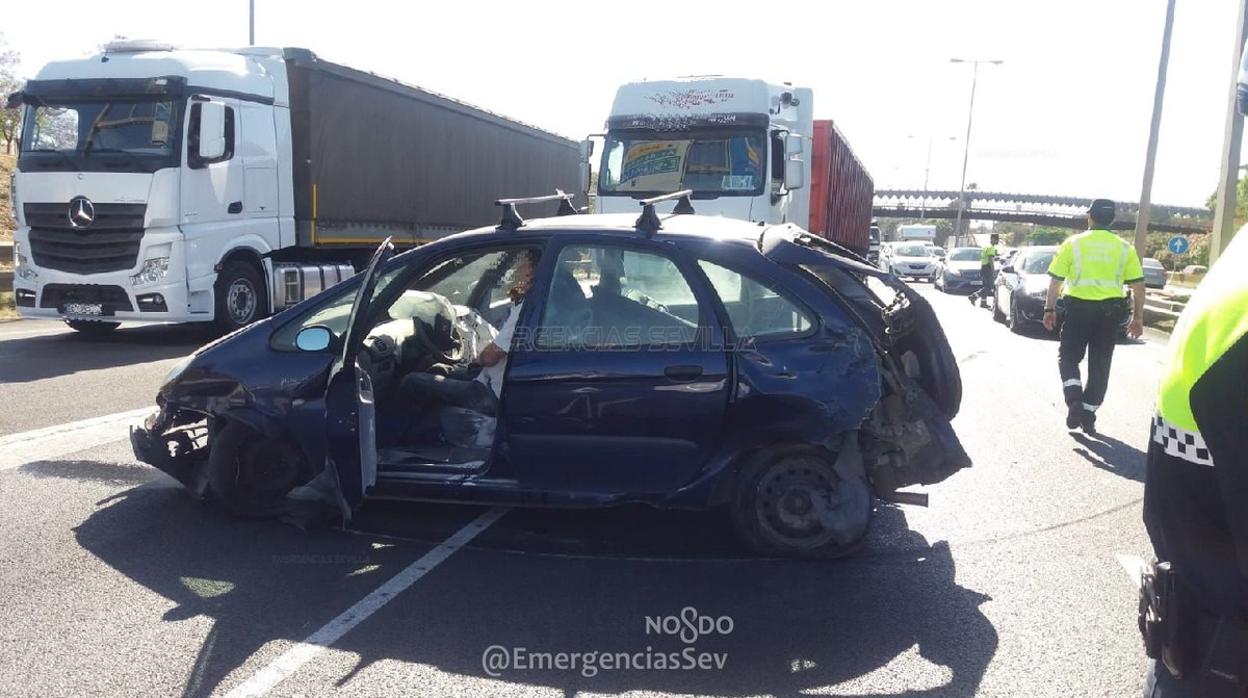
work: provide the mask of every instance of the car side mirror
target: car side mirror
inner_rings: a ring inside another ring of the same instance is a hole
[[[1015,271],[1013,264],[1007,264],[1001,268],[1001,272],[1006,273],[1014,273]]]
[[[319,352],[324,351],[332,345],[334,337],[333,333],[329,328],[319,325],[315,325],[304,328],[296,335],[295,344],[300,351],[309,352]]]
[[[801,189],[805,186],[804,167],[804,161],[795,159],[785,160],[784,179],[784,185],[786,189],[791,190]]]
[[[210,101],[198,104],[200,108],[199,123],[198,156],[203,161],[212,161],[225,155],[227,143],[225,127],[226,117],[226,108],[224,104]]]

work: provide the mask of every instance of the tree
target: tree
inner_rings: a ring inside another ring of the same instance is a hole
[[[1061,243],[1071,232],[1065,229],[1052,227],[1036,227],[1026,235],[1026,242],[1030,245],[1040,246],[1041,245],[1056,245]]]
[[[17,52],[9,48],[2,35],[0,35],[0,137],[4,142],[6,154],[12,153],[12,144],[20,138],[22,112],[21,107],[7,108],[7,100],[9,94],[20,90],[24,83],[16,77],[16,71],[20,56]]]

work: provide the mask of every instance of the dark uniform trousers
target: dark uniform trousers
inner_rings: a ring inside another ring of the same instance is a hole
[[[1059,370],[1063,383],[1063,391],[1066,403],[1083,403],[1098,407],[1103,401],[1107,388],[1113,353],[1125,305],[1122,299],[1095,301],[1067,297],[1062,300],[1066,307],[1060,335],[1059,356]],[[1088,373],[1086,385],[1082,384],[1079,366],[1086,353],[1088,360]]]
[[[981,266],[980,272],[981,280],[981,288],[972,294],[982,299],[990,298],[994,292],[993,288],[995,280],[995,269],[991,264],[986,266]]]

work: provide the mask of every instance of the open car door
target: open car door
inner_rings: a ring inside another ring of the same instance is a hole
[[[325,399],[328,467],[336,472],[344,521],[349,520],[353,511],[360,505],[367,490],[375,483],[377,471],[377,456],[375,432],[375,407],[371,378],[358,362],[358,355],[370,327],[371,307],[381,269],[395,252],[388,237],[375,252],[364,274],[353,305],[347,330],[341,341],[341,352],[332,366]]]

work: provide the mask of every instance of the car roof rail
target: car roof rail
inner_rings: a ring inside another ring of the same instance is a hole
[[[673,215],[687,215],[696,213],[689,199],[693,193],[690,188],[642,200],[638,202],[643,208],[642,212],[635,224],[636,229],[649,235],[651,235],[663,227],[655,209],[655,204],[674,199],[678,200],[673,210]]]
[[[542,203],[558,200],[560,204],[556,216],[577,215],[577,209],[571,204],[571,200],[576,195],[566,193],[556,188],[556,194],[533,197],[499,199],[494,202],[496,206],[500,206],[504,209],[496,231],[515,231],[526,223],[517,211],[517,205],[524,205]]]

